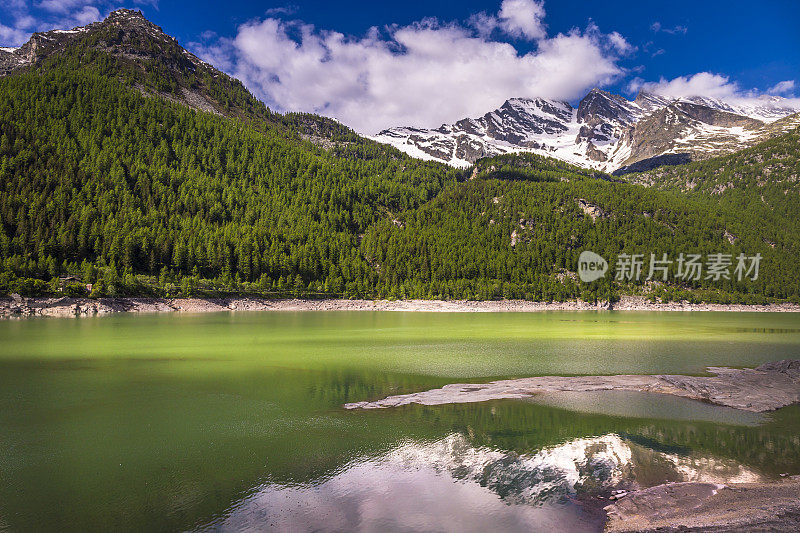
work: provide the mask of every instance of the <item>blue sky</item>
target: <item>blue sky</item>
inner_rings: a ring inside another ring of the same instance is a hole
[[[638,1],[581,1],[531,0],[388,2],[293,0],[289,2],[195,1],[190,4],[159,0],[133,0],[122,4],[107,0],[0,0],[0,45],[20,44],[32,31],[83,24],[103,17],[114,7],[135,7],[198,55],[243,80],[254,93],[276,109],[314,111],[333,116],[365,132],[394,125],[431,126],[491,110],[508,97],[537,95],[574,101],[594,85],[631,97],[640,87],[676,95],[693,92],[725,99],[746,98],[770,92],[788,97],[800,96],[800,1],[785,0],[757,2],[679,1],[653,3]]]
[[[565,32],[576,26],[584,28],[591,19],[604,31],[617,31],[640,50],[624,64],[630,68],[644,66],[641,76],[647,79],[671,78],[706,71],[724,74],[738,81],[743,87],[765,90],[781,81],[800,77],[800,2],[793,0],[754,2],[686,0],[672,0],[668,2],[572,0],[545,2],[547,27],[550,33]],[[143,8],[146,13],[184,42],[193,41],[205,30],[212,30],[224,35],[234,35],[238,25],[255,18],[263,17],[269,8],[292,8],[295,17],[319,27],[359,36],[371,27],[395,24],[406,25],[430,16],[443,21],[466,20],[476,12],[496,10],[500,2],[466,0],[458,2],[434,0],[419,2],[306,1],[274,2],[250,2],[235,0],[224,2],[199,2],[203,6],[188,11],[183,4],[161,0],[159,11]],[[521,51],[528,51],[530,43],[516,42]],[[651,25],[659,22],[663,31],[654,32]],[[676,27],[685,28],[685,33],[668,33]],[[611,86],[619,92],[625,86],[622,82]],[[653,57],[660,49],[665,52]]]

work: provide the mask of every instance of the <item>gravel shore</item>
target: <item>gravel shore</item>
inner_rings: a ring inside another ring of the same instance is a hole
[[[166,312],[187,312],[191,313],[233,311],[408,311],[431,312],[525,312],[606,310],[625,311],[713,311],[736,312],[800,312],[800,305],[788,304],[753,305],[691,304],[686,302],[652,303],[641,297],[624,297],[613,305],[607,303],[591,304],[580,301],[556,302],[538,302],[519,300],[480,301],[398,300],[298,299],[268,299],[244,297],[230,298],[182,298],[172,299],[150,298],[66,298],[41,297],[35,298],[0,298],[0,317],[50,316],[55,317],[75,317],[100,315],[123,312],[151,313]]]

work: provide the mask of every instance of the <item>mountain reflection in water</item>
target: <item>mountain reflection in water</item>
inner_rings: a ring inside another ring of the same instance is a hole
[[[199,530],[240,531],[273,529],[328,531],[346,530],[369,531],[423,530],[428,531],[553,531],[601,531],[603,520],[598,505],[586,507],[580,501],[621,488],[631,489],[668,481],[753,482],[763,479],[758,473],[731,460],[656,451],[614,434],[577,439],[530,454],[521,454],[485,447],[474,447],[463,434],[454,433],[435,442],[406,442],[380,456],[353,461],[335,474],[307,484],[289,485],[267,483],[230,508],[225,515]]]

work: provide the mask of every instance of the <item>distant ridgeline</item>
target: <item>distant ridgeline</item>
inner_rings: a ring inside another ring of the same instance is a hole
[[[336,122],[313,115],[272,113],[238,83],[194,57],[136,12],[116,11],[107,20],[70,33],[36,34],[37,46],[19,49],[18,57],[0,57],[0,215],[0,293],[83,295],[90,283],[92,296],[256,294],[270,296],[494,299],[499,298],[612,300],[626,292],[662,299],[751,303],[784,300],[800,301],[800,202],[797,130],[730,156],[615,178],[537,155],[509,155],[480,160],[467,171],[413,159],[390,147],[363,138]],[[645,281],[647,266],[640,280],[614,281],[613,258],[624,252],[676,256],[681,253],[762,256],[759,278]],[[588,285],[576,277],[579,254],[588,249],[610,260],[612,273]]]

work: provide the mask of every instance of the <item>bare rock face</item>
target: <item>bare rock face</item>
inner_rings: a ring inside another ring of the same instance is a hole
[[[586,153],[587,157],[592,160],[602,162],[607,160],[607,155],[603,152],[597,149],[595,145],[590,141],[587,146]]]
[[[702,105],[686,102],[678,102],[674,106],[686,115],[692,118],[712,126],[729,127],[741,127],[747,129],[756,129],[762,126],[763,122],[758,120],[736,114],[732,112],[716,109]]]
[[[26,64],[26,60],[22,54],[18,54],[19,49],[0,49],[0,76],[8,74],[17,68]]]
[[[648,392],[674,395],[753,412],[766,412],[800,402],[800,360],[785,360],[762,365],[755,369],[735,369],[724,367],[709,367],[708,371],[715,376],[649,375],[580,376],[573,377],[547,376],[496,381],[485,384],[451,384],[443,387],[422,392],[388,397],[381,400],[350,403],[343,406],[348,409],[365,409],[386,408],[410,404],[435,405],[454,403],[467,403],[501,399],[526,399],[538,393],[566,391],[577,392],[614,390]]]
[[[584,199],[578,199],[578,205],[583,212],[587,215],[591,217],[593,222],[600,218],[607,218],[607,213],[600,207],[590,203]]]
[[[618,95],[613,94],[594,88],[587,96],[582,99],[578,107],[576,117],[579,123],[583,124],[576,139],[576,144],[587,143],[587,156],[596,161],[607,161],[606,155],[595,148],[594,142],[602,143],[615,142],[630,126],[638,121],[642,115],[642,110],[635,104]]]

